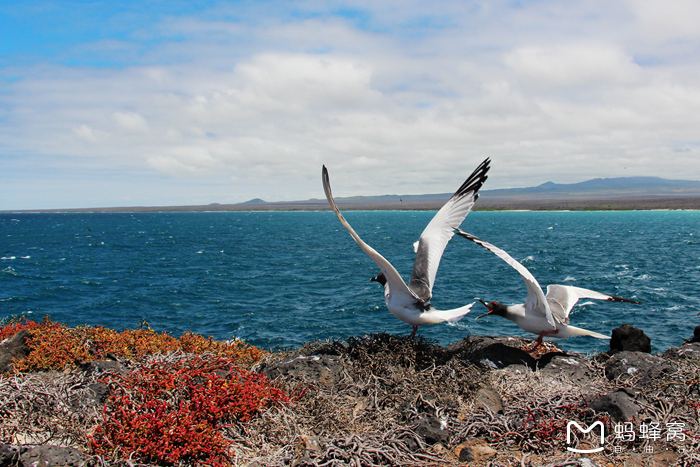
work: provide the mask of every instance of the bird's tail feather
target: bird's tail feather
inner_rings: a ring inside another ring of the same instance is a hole
[[[580,328],[568,325],[568,329],[571,335],[577,335],[588,336],[600,339],[610,339],[611,337],[606,335]]]
[[[450,322],[454,322],[458,321],[464,317],[470,310],[474,303],[458,308],[449,310],[432,310],[423,315],[424,317],[434,321],[432,322],[437,323],[446,321]]]

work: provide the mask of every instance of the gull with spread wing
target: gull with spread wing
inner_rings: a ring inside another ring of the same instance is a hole
[[[459,320],[468,313],[473,304],[450,310],[437,310],[431,305],[432,291],[440,260],[447,244],[454,234],[454,226],[459,226],[472,208],[478,197],[477,193],[487,178],[487,173],[490,167],[490,159],[486,158],[479,166],[436,214],[421,234],[420,238],[414,245],[416,256],[412,275],[408,286],[389,261],[361,239],[340,212],[333,198],[327,169],[324,165],[322,171],[323,186],[329,204],[342,224],[361,248],[377,265],[382,272],[369,280],[378,282],[383,286],[386,305],[390,312],[399,319],[411,325],[414,329],[409,337],[414,337],[420,325]]]
[[[457,234],[479,245],[495,254],[520,273],[527,287],[527,297],[525,303],[509,306],[494,301],[490,303],[477,299],[489,309],[488,313],[481,315],[475,319],[490,315],[496,315],[504,317],[512,321],[525,331],[538,335],[534,345],[530,351],[534,351],[542,342],[543,337],[548,336],[559,338],[565,338],[575,335],[589,336],[601,339],[610,339],[610,336],[569,325],[569,315],[573,307],[579,299],[592,299],[640,304],[640,302],[578,287],[552,284],[548,286],[546,296],[535,278],[526,267],[514,259],[505,251],[477,237],[457,228]]]

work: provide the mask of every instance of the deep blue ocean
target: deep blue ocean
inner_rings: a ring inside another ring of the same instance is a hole
[[[166,331],[177,337],[189,330],[221,340],[236,337],[263,348],[296,347],[309,340],[341,339],[377,332],[408,334],[412,329],[387,311],[380,285],[368,280],[379,272],[331,212],[190,212],[186,213],[0,214],[0,318],[20,315],[38,321],[45,315],[68,325],[102,325],[119,330],[136,328],[145,320],[155,331]],[[700,211],[544,212],[474,212],[468,216],[461,228],[501,247],[529,268],[545,290],[549,283],[574,285],[638,300],[644,305],[583,300],[572,311],[571,324],[607,334],[625,322],[641,328],[650,336],[655,353],[680,344],[700,322]],[[519,274],[491,253],[456,235],[447,247],[438,272],[432,303],[441,310],[471,303],[475,297],[511,304],[524,302],[526,288]],[[359,235],[392,263],[407,281],[410,276],[414,257],[412,245],[435,212],[350,212],[343,213]],[[471,335],[530,335],[502,317],[474,318],[487,310],[479,302],[460,323],[421,326],[419,333],[444,345]],[[556,341],[566,350],[587,353],[608,350],[608,342],[583,336]]]

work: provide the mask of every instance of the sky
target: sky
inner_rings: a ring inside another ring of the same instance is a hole
[[[692,0],[353,1],[9,0],[0,5],[0,210],[189,205],[243,202],[254,198],[283,201],[323,198],[321,167],[327,165],[335,196],[438,193],[454,192],[485,157],[491,157],[492,167],[484,189],[536,186],[545,182],[574,183],[600,177],[655,176],[700,181],[700,2]]]

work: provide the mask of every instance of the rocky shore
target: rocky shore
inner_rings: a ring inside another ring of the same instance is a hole
[[[249,369],[288,395],[284,403],[272,404],[248,418],[221,423],[218,428],[226,442],[226,461],[220,465],[265,466],[397,465],[558,466],[699,466],[700,458],[700,325],[689,339],[661,354],[651,355],[650,339],[640,330],[628,325],[613,330],[610,352],[594,355],[567,354],[550,341],[533,355],[521,350],[532,342],[521,338],[473,336],[444,347],[424,339],[375,334],[341,341],[314,342],[296,350],[266,354]],[[130,376],[146,366],[162,368],[174,362],[189,361],[193,356],[180,352],[157,354],[135,362],[116,357],[77,364],[62,371],[12,373],[12,364],[32,350],[26,344],[27,332],[21,331],[0,345],[0,441],[0,466],[63,466],[212,465],[196,458],[169,463],[153,463],[125,453],[109,456],[95,449],[95,426],[105,417],[106,407]]]

